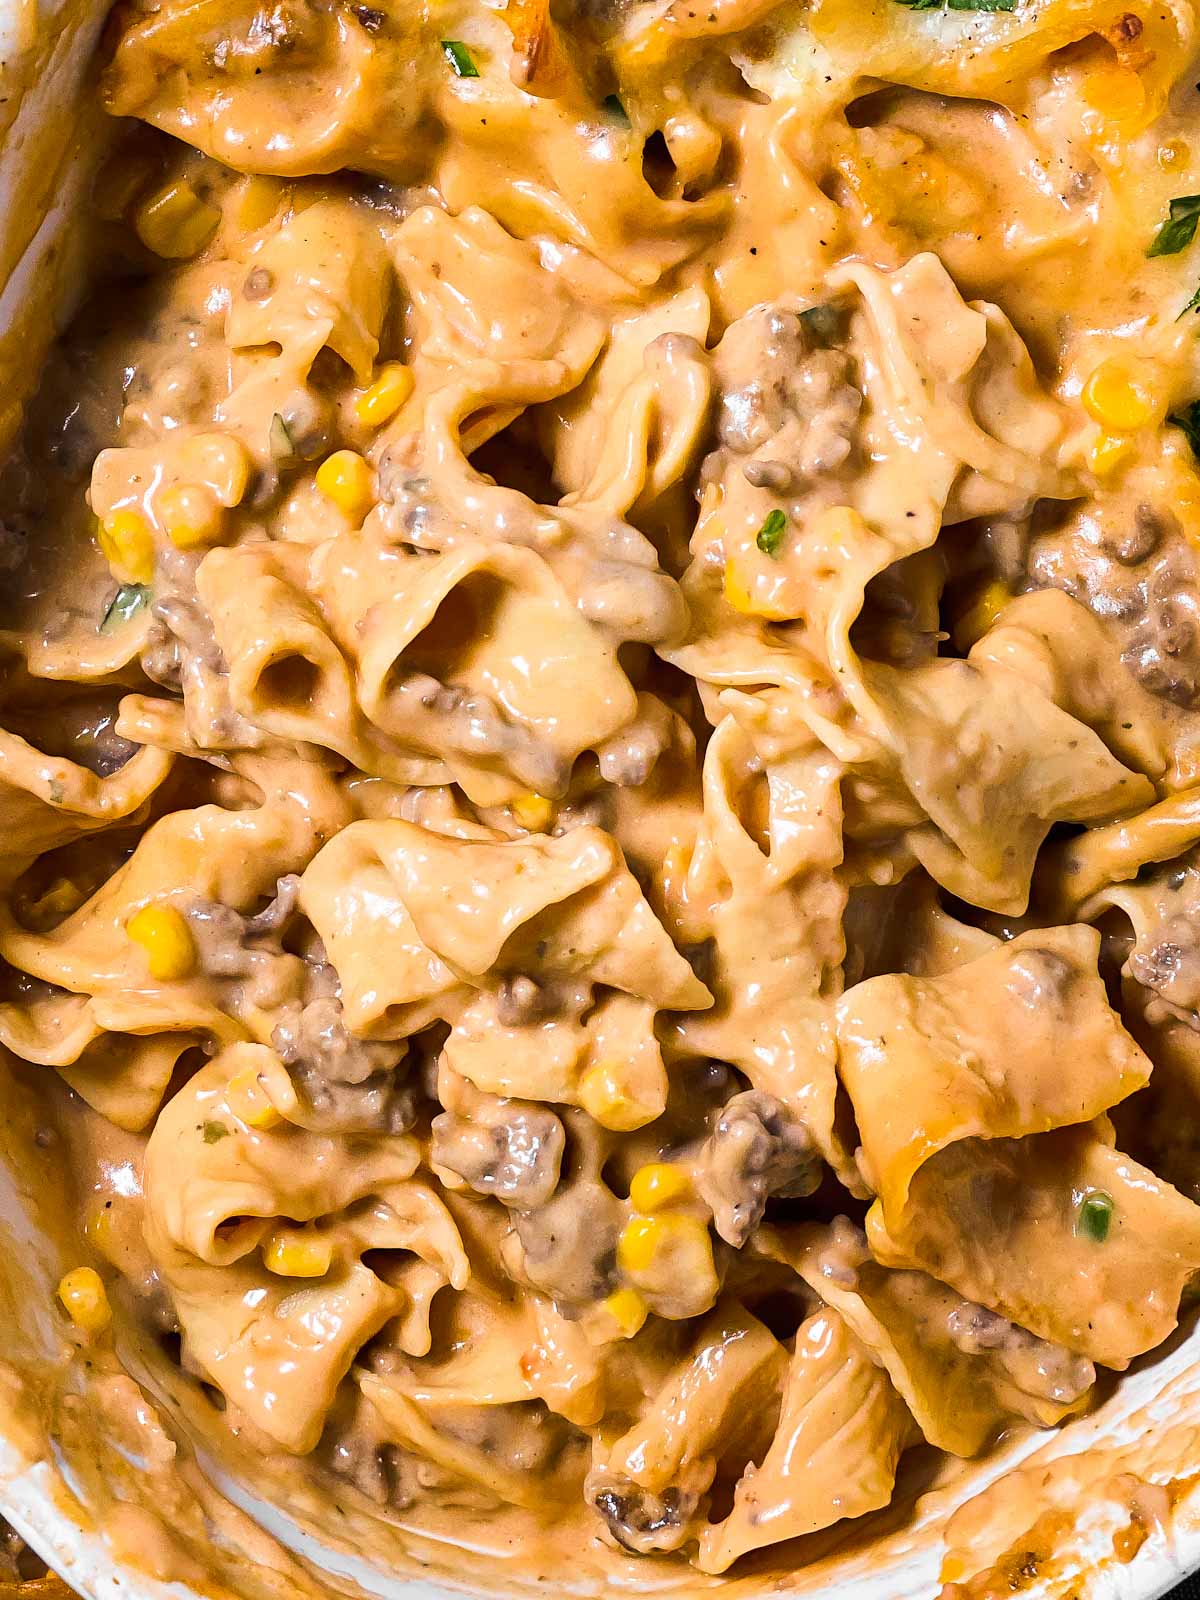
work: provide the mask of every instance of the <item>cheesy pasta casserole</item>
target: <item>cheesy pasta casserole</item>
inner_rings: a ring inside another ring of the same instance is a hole
[[[1200,177],[1197,6],[1188,0],[123,0],[110,19],[98,92],[115,121],[89,196],[87,292],[31,400],[4,413],[12,444],[0,489],[0,1040],[68,1155],[81,1237],[56,1308],[64,1335],[87,1353],[136,1336],[161,1345],[221,1432],[361,1513],[447,1540],[606,1552],[625,1583],[688,1561],[704,1575],[795,1569],[807,1536],[888,1505],[905,1451],[973,1457],[1013,1427],[1057,1425],[1173,1332],[1200,1273]]]

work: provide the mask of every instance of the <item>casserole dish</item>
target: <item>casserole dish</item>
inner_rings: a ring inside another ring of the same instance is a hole
[[[802,1558],[718,1576],[583,1552],[566,1567],[500,1541],[457,1539],[407,1525],[403,1514],[378,1527],[297,1487],[216,1428],[205,1384],[182,1376],[150,1338],[122,1325],[109,1348],[68,1339],[55,1295],[83,1248],[61,1198],[70,1185],[70,1152],[44,1123],[42,1069],[5,1060],[0,1141],[0,1513],[89,1599],[115,1592],[137,1599],[371,1593],[407,1600],[443,1600],[453,1592],[496,1594],[727,1593],[902,1600],[944,1593],[948,1600],[1021,1592],[1069,1600],[1152,1600],[1200,1560],[1200,1339],[1192,1312],[1159,1350],[1141,1357],[1090,1413],[1054,1431],[1015,1431],[985,1457],[951,1464],[918,1446],[904,1458],[892,1504],[865,1519],[807,1535]],[[6,220],[0,251],[0,367],[7,402],[0,425],[11,433],[52,329],[71,311],[81,267],[74,221],[108,136],[93,105],[92,64],[104,18],[101,9],[67,3],[50,10],[13,6],[0,19],[6,71],[0,198]]]

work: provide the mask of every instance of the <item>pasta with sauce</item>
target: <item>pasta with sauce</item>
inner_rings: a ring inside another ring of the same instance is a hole
[[[1091,0],[580,0],[351,5],[332,0],[127,0],[112,15],[100,95],[116,121],[91,193],[90,295],[26,405],[3,476],[0,729],[0,1040],[70,1147],[86,1244],[59,1295],[75,1339],[105,1341],[115,1320],[162,1336],[225,1430],[344,1501],[436,1529],[562,1530],[622,1556],[691,1562],[707,1575],[805,1559],[797,1539],[886,1507],[911,1446],[974,1457],[1012,1426],[1054,1427],[1090,1406],[1099,1367],[1118,1372],[1168,1339],[1200,1280],[1200,485],[1195,6]]]

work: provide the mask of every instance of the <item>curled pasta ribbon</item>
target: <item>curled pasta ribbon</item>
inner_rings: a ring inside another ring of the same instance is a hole
[[[215,805],[169,813],[145,831],[131,857],[50,932],[35,932],[21,923],[11,902],[0,904],[0,955],[49,988],[30,1005],[0,1004],[0,1039],[25,1059],[55,1067],[91,1104],[125,1128],[144,1128],[156,1111],[176,1059],[192,1044],[203,1039],[226,1043],[270,1032],[274,1022],[245,995],[232,1007],[197,964],[172,977],[155,977],[148,967],[145,950],[128,934],[129,924],[144,907],[187,908],[199,900],[250,909],[273,894],[279,877],[305,865],[319,837],[334,832],[347,818],[345,803],[327,773],[303,760],[294,767],[292,788],[279,788],[259,805],[232,812]],[[172,758],[149,748],[142,753],[164,771]]]
[[[46,756],[17,735],[0,730],[0,820],[6,842],[3,871],[5,879],[12,880],[37,856],[89,833],[122,822],[136,823],[142,815],[142,808],[166,777],[172,764],[170,756],[158,750],[145,749],[135,752],[122,768],[104,777],[63,758]]]
[[[855,1236],[856,1263],[850,1272],[838,1272],[831,1231],[817,1224],[790,1228],[762,1228],[753,1243],[756,1251],[792,1266],[812,1290],[833,1307],[883,1367],[904,1400],[926,1440],[957,1456],[973,1456],[1015,1417],[1049,1427],[1087,1404],[1094,1372],[1086,1361],[1058,1364],[1065,1370],[1055,1394],[1039,1370],[1025,1371],[996,1348],[967,1349],[952,1336],[956,1316],[971,1310],[954,1291],[925,1272],[888,1268],[871,1259],[864,1235]],[[1030,1369],[1053,1348],[1025,1335]]]
[[[847,993],[838,1008],[839,1064],[859,1122],[866,1173],[879,1196],[867,1220],[872,1252],[884,1265],[922,1267],[1037,1334],[1116,1368],[1164,1338],[1175,1323],[1182,1286],[1200,1265],[1200,1217],[1191,1202],[1112,1148],[1103,1115],[1148,1081],[1151,1065],[1110,1010],[1096,969],[1098,934],[1078,926],[1025,933],[993,952],[932,980],[895,975],[870,980]],[[1119,1223],[1099,1253],[1078,1218],[1080,1200],[1095,1190],[1110,1197]],[[1052,985],[1056,1004],[1043,1003]]]
[[[724,1521],[703,1530],[697,1564],[704,1572],[725,1572],[740,1556],[763,1545],[813,1532],[845,1517],[860,1516],[890,1501],[899,1457],[916,1432],[911,1414],[883,1371],[838,1312],[826,1306],[800,1324],[783,1385],[779,1421],[761,1466],[748,1468],[736,1485],[732,1510]]]
[[[514,842],[452,838],[398,820],[350,825],[320,851],[302,877],[301,901],[339,970],[348,1025],[368,1037],[403,1037],[439,1017],[455,1019],[473,992],[494,987],[493,970],[582,977],[665,1008],[705,1007],[712,997],[672,945],[608,835],[588,826],[559,837],[534,837]]]
[[[685,937],[712,939],[715,956],[712,984],[718,1003],[712,1012],[680,1021],[675,1048],[730,1060],[759,1088],[778,1097],[807,1125],[826,1159],[850,1186],[861,1191],[861,1179],[836,1129],[836,1049],[830,1000],[836,994],[844,944],[840,927],[846,892],[837,872],[842,852],[839,765],[822,749],[769,765],[765,777],[748,775],[755,765],[751,744],[731,715],[710,739],[704,767],[704,816],[685,882],[685,904],[704,908],[692,926],[685,909]],[[768,851],[748,832],[743,818],[752,811],[751,790],[765,791]]]
[[[403,1316],[408,1300],[403,1277],[376,1271],[362,1260],[368,1252],[414,1256],[434,1270],[440,1284],[464,1288],[470,1269],[454,1220],[431,1188],[414,1178],[420,1152],[415,1140],[393,1135],[360,1142],[354,1154],[337,1138],[310,1133],[286,1120],[258,1128],[242,1119],[231,1084],[246,1063],[237,1046],[198,1072],[164,1109],[148,1144],[145,1168],[148,1245],[171,1290],[190,1354],[229,1397],[285,1448],[302,1453],[315,1446],[332,1399],[358,1348],[390,1319]],[[417,1323],[418,1355],[428,1348],[428,1326]]]

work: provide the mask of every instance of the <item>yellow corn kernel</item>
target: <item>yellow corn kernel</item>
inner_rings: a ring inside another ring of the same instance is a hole
[[[626,1288],[613,1292],[604,1302],[604,1307],[611,1317],[624,1337],[631,1338],[637,1334],[645,1322],[648,1312],[646,1304],[642,1297],[636,1290]]]
[[[399,362],[390,362],[383,366],[375,380],[353,403],[357,419],[366,426],[374,428],[382,426],[396,415],[411,395],[414,387],[414,377],[410,368]]]
[[[751,616],[757,615],[753,600],[738,576],[734,563],[730,560],[726,562],[724,581],[724,594],[730,605],[741,614]]]
[[[233,507],[240,503],[248,488],[252,462],[248,450],[238,437],[220,432],[204,432],[192,436],[183,443],[180,454],[189,476],[211,493],[222,506]]]
[[[158,519],[174,545],[182,550],[218,543],[223,530],[221,508],[209,490],[198,485],[182,484],[162,490],[156,497],[155,508]]]
[[[221,210],[201,199],[189,181],[179,180],[165,185],[153,194],[139,207],[135,221],[137,235],[148,249],[165,258],[183,259],[195,256],[210,242],[221,220]]]
[[[316,1278],[325,1276],[331,1268],[333,1257],[333,1244],[331,1239],[315,1232],[281,1231],[271,1235],[263,1246],[262,1252],[264,1264],[268,1270],[280,1276],[303,1278]]]
[[[231,1112],[248,1127],[263,1131],[268,1130],[278,1125],[282,1120],[281,1114],[272,1101],[258,1073],[249,1068],[240,1072],[231,1079],[226,1090],[226,1102]]]
[[[1107,118],[1117,122],[1126,122],[1136,119],[1144,112],[1146,104],[1146,89],[1137,72],[1129,68],[1114,64],[1095,67],[1086,73],[1083,82],[1083,96],[1087,104]]]
[[[685,1282],[712,1274],[712,1246],[707,1224],[696,1217],[669,1213],[655,1216],[633,1216],[624,1227],[618,1239],[616,1259],[619,1270],[646,1292],[669,1290],[674,1279]]]
[[[171,981],[187,977],[194,969],[196,957],[195,944],[187,922],[177,910],[167,905],[147,905],[137,912],[126,925],[127,936],[145,951],[150,976],[159,981]]]
[[[532,832],[544,832],[549,826],[554,816],[555,808],[552,801],[535,792],[530,792],[517,798],[509,804],[514,815],[523,827]]]
[[[961,651],[965,653],[993,626],[1000,613],[1013,596],[1005,584],[998,580],[993,580],[984,585],[955,621],[953,632],[954,644]]]
[[[617,1249],[617,1264],[622,1271],[634,1275],[642,1274],[652,1266],[662,1235],[662,1219],[635,1214],[627,1223],[620,1234]]]
[[[692,1184],[690,1175],[686,1168],[676,1163],[656,1162],[641,1167],[632,1178],[629,1195],[630,1200],[637,1212],[654,1213],[692,1196]]]
[[[154,542],[149,524],[140,512],[130,507],[124,507],[113,511],[98,524],[97,537],[100,549],[115,576],[125,581],[145,584],[152,580],[154,568]]]
[[[321,493],[347,515],[353,522],[360,523],[375,501],[373,475],[366,460],[355,452],[343,449],[331,454],[319,467],[316,474],[316,484]]]
[[[281,207],[286,187],[277,180],[262,176],[252,176],[247,178],[242,186],[236,205],[236,219],[239,229],[248,232],[257,231],[273,218]]]
[[[58,1297],[74,1324],[82,1330],[94,1334],[102,1332],[112,1321],[111,1308],[103,1281],[95,1270],[89,1267],[79,1267],[64,1275],[57,1286]]]
[[[774,607],[767,601],[754,598],[741,580],[733,560],[726,562],[724,581],[724,593],[727,600],[734,609],[743,615],[778,621],[789,620],[789,612]]]
[[[1090,468],[1097,478],[1104,478],[1111,476],[1133,453],[1133,445],[1128,437],[1101,432],[1090,448],[1088,458]]]
[[[1082,402],[1089,415],[1104,428],[1117,433],[1129,432],[1146,425],[1154,416],[1155,408],[1152,395],[1130,369],[1118,360],[1109,357],[1093,370],[1082,391]]]
[[[649,1106],[638,1101],[625,1080],[620,1064],[612,1061],[601,1061],[586,1071],[579,1085],[580,1105],[600,1125],[612,1131],[629,1132],[646,1125],[662,1112],[662,1106]]]

